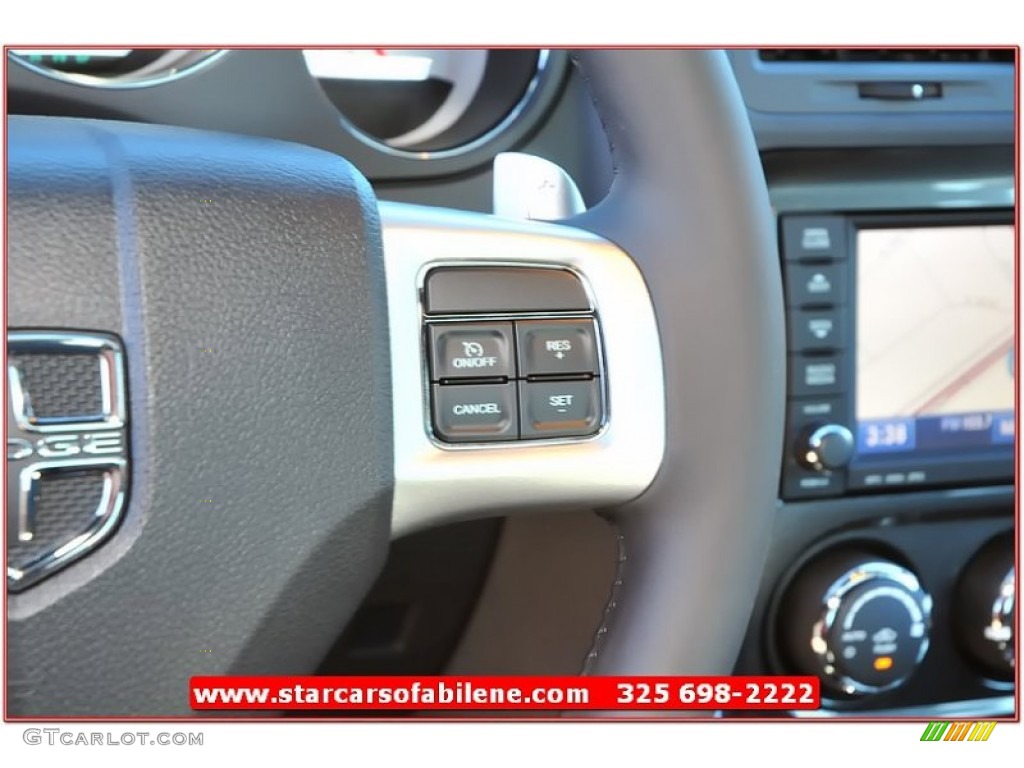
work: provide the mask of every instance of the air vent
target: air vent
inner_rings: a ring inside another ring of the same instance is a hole
[[[997,64],[1014,65],[1016,50],[1008,47],[999,49],[762,49],[759,53],[762,61],[771,62],[802,62],[897,63],[960,63]]]
[[[933,145],[1012,143],[1015,137],[1014,108],[1016,93],[1016,48],[1005,47],[986,49],[949,48],[945,49],[902,48],[888,49],[732,49],[728,54],[761,147]]]

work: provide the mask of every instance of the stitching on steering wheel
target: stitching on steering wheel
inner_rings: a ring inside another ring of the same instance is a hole
[[[622,586],[624,582],[623,577],[627,556],[626,551],[625,537],[616,524],[611,520],[606,518],[606,521],[616,529],[617,560],[615,577],[604,610],[601,623],[595,632],[591,647],[586,657],[581,674],[586,675],[591,673],[602,650],[612,617],[618,604]]]
[[[585,67],[579,65],[579,57],[575,54],[571,54],[570,59],[575,67],[577,73],[581,78],[586,86],[586,90],[595,109],[599,121],[607,139],[612,162],[612,176],[618,176],[620,169],[615,145],[598,98],[595,93],[594,89],[590,87],[591,79],[586,71]]]

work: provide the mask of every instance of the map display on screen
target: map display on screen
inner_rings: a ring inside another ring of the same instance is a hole
[[[972,449],[1014,445],[1014,228],[1010,225],[911,228],[860,229],[857,236],[856,384],[857,450],[859,455]]]

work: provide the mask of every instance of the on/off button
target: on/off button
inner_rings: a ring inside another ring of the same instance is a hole
[[[507,322],[483,324],[431,325],[429,331],[433,380],[500,377],[514,378],[512,324]]]

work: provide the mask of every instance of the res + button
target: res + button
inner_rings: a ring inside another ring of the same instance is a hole
[[[549,321],[521,321],[516,323],[519,345],[521,376],[549,375],[598,374],[597,347],[593,320],[553,320]]]

